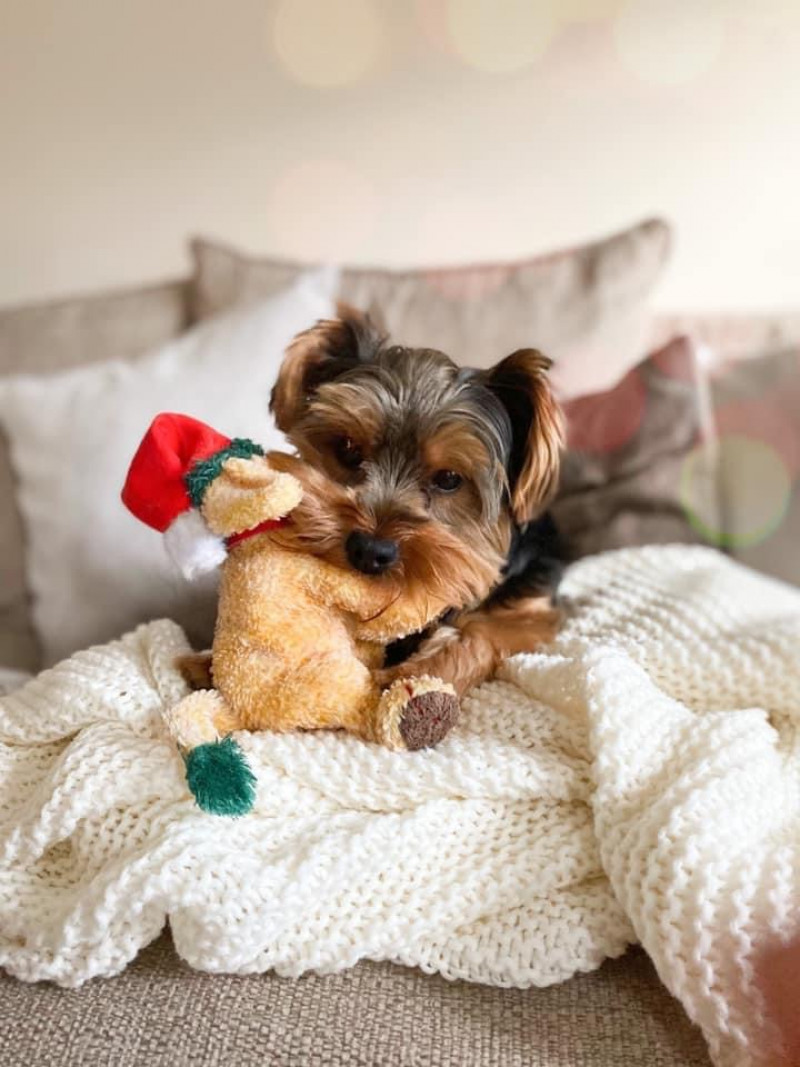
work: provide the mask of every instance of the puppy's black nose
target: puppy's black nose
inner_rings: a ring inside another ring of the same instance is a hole
[[[366,574],[378,574],[390,568],[397,560],[399,556],[399,549],[397,543],[391,540],[378,539],[371,535],[362,531],[353,531],[346,540],[345,547],[348,560],[354,568]]]

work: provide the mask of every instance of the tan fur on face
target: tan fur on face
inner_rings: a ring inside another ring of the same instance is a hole
[[[384,516],[365,512],[360,505],[357,493],[332,481],[298,458],[274,452],[268,458],[274,469],[293,474],[303,486],[303,497],[293,513],[294,521],[273,535],[276,542],[301,552],[308,552],[339,567],[348,568],[344,547],[347,535],[355,529],[368,531],[397,542],[400,547],[400,565],[381,578],[399,597],[422,604],[433,598],[449,606],[465,606],[479,602],[491,589],[503,560],[506,532],[489,537],[482,525],[475,523],[472,508],[464,515],[461,536],[409,502],[405,509],[400,501],[395,504],[397,511]]]
[[[430,475],[440,470],[452,470],[466,478],[474,480],[491,467],[488,454],[469,427],[456,422],[450,422],[438,428],[430,438],[422,442],[421,457],[424,465]],[[500,476],[505,477],[501,471]]]
[[[193,690],[213,689],[212,666],[211,650],[202,652],[191,653],[178,657],[175,662],[175,666],[188,686]]]
[[[380,413],[363,391],[342,382],[330,385],[322,386],[294,427],[292,437],[302,458],[335,478],[349,484],[356,484],[359,480],[359,473],[342,466],[336,455],[335,442],[347,437],[361,449],[365,459],[370,456],[379,442],[381,429]]]

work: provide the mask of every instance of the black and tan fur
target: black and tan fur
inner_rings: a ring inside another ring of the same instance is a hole
[[[452,683],[459,695],[492,674],[507,655],[536,648],[555,634],[559,617],[551,601],[559,573],[556,536],[545,510],[557,486],[563,432],[561,412],[548,383],[549,360],[535,349],[519,349],[488,370],[465,369],[440,351],[393,346],[362,314],[341,306],[338,319],[322,321],[296,338],[288,350],[270,401],[275,420],[302,458],[343,491],[329,494],[319,516],[307,516],[302,525],[314,543],[305,547],[339,565],[391,576],[413,594],[414,588],[445,590],[451,609],[431,631],[390,649],[378,680],[386,686],[395,678],[423,672]],[[207,665],[200,659],[184,665],[196,685],[207,681]]]
[[[347,563],[347,539],[354,529],[399,545],[396,567],[408,582],[430,583],[440,570],[460,573],[461,581],[450,581],[454,595],[450,617],[403,661],[385,669],[382,681],[421,669],[452,682],[460,694],[492,673],[508,654],[537,647],[554,634],[559,618],[551,603],[555,574],[556,536],[544,512],[557,484],[563,433],[561,413],[548,384],[549,359],[533,349],[518,350],[487,371],[464,370],[442,352],[391,345],[362,315],[342,307],[339,320],[323,322],[298,337],[289,350],[271,398],[276,421],[304,459],[351,489],[352,504],[332,538],[331,553],[336,562]],[[453,472],[462,480],[454,491],[437,489],[437,472]]]

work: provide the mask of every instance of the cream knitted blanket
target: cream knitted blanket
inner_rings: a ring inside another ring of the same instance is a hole
[[[512,986],[545,985],[594,968],[638,938],[651,955],[663,980],[703,1029],[718,1064],[752,1064],[766,1039],[761,1006],[752,982],[753,955],[771,936],[784,937],[800,924],[800,595],[703,549],[671,547],[620,551],[574,566],[565,585],[570,617],[557,643],[536,656],[518,657],[466,701],[462,724],[436,751],[398,755],[338,734],[241,737],[258,777],[257,808],[239,821],[209,816],[196,809],[184,783],[182,763],[161,724],[161,712],[185,692],[171,660],[187,646],[177,625],[153,622],[115,643],[81,653],[0,700],[0,964],[17,977],[73,985],[121,970],[169,921],[177,950],[195,968],[243,973],[273,969],[287,975],[344,968],[361,959],[390,959],[456,978]]]

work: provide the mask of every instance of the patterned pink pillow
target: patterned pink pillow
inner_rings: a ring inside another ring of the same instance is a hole
[[[703,378],[691,340],[680,336],[646,358],[610,390],[578,398],[565,404],[569,439],[554,515],[575,557],[610,549],[652,543],[710,541],[705,529],[719,524],[719,504],[711,458],[709,425],[705,416]]]

